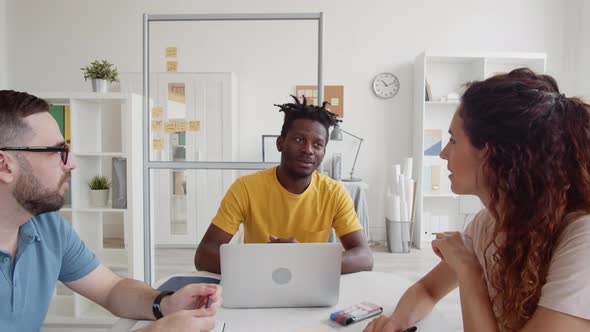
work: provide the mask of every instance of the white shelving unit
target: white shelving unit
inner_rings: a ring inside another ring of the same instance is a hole
[[[424,52],[416,57],[414,69],[415,82],[414,93],[414,138],[413,142],[414,172],[417,178],[416,205],[416,226],[413,239],[414,244],[420,248],[432,240],[433,233],[450,230],[462,230],[467,220],[482,206],[480,200],[473,196],[457,195],[451,192],[446,161],[441,159],[437,152],[445,146],[449,139],[448,129],[453,115],[459,105],[458,97],[463,93],[467,82],[483,80],[497,73],[508,72],[519,67],[527,67],[538,73],[545,73],[546,55],[541,53],[503,53],[481,54],[448,54]],[[426,100],[427,84],[429,88],[430,99]],[[440,140],[440,144],[435,143]]]
[[[71,155],[77,166],[71,177],[71,205],[63,208],[60,212],[71,224],[89,249],[94,252],[102,263],[120,275],[142,280],[144,276],[143,234],[142,123],[142,97],[135,94],[109,93],[41,93],[36,95],[55,105],[70,105]],[[72,324],[109,327],[117,318],[104,309],[83,297],[74,293],[62,284],[58,282],[44,325],[54,327],[66,327]],[[127,209],[112,208],[110,200],[108,207],[93,207],[90,203],[87,182],[93,176],[99,174],[112,179],[112,159],[116,157],[126,158]]]

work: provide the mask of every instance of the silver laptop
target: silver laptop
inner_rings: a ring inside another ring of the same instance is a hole
[[[298,243],[296,244],[225,244],[221,246],[221,284],[223,288],[223,306],[229,308],[276,307],[297,307],[330,306],[334,305],[338,302],[341,270],[342,248],[341,243]]]

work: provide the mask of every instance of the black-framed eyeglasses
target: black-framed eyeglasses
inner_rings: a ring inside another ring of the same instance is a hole
[[[60,157],[65,166],[68,160],[69,150],[69,145],[65,144],[61,146],[48,146],[42,147],[44,146],[22,147],[4,147],[0,148],[0,151],[16,151],[37,152],[60,152]]]

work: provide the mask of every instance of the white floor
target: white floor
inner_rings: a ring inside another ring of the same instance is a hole
[[[380,246],[372,247],[375,259],[374,270],[381,272],[394,273],[409,280],[414,281],[418,280],[439,262],[439,258],[429,249],[418,250],[414,249],[409,253],[405,254],[396,254],[388,253],[384,247]],[[168,275],[176,273],[190,272],[194,271],[193,261],[194,249],[156,249],[156,280],[160,279]],[[455,290],[442,300],[442,305],[438,309],[442,314],[454,328],[452,332],[458,331],[462,331],[462,325],[460,303],[458,290]],[[42,328],[42,332],[63,332],[70,331],[99,332],[105,332],[109,330],[84,328],[79,327],[68,329],[61,328],[57,329]],[[393,303],[399,299],[392,299]]]

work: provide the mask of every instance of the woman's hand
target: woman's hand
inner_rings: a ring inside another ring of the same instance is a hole
[[[371,321],[365,328],[362,332],[401,332],[402,328],[397,324],[393,320],[387,316],[381,315]]]
[[[436,234],[436,239],[432,241],[432,247],[435,254],[448,264],[455,273],[459,276],[463,273],[467,273],[473,271],[481,271],[481,267],[474,252],[471,239],[467,236],[459,232],[445,232]]]

